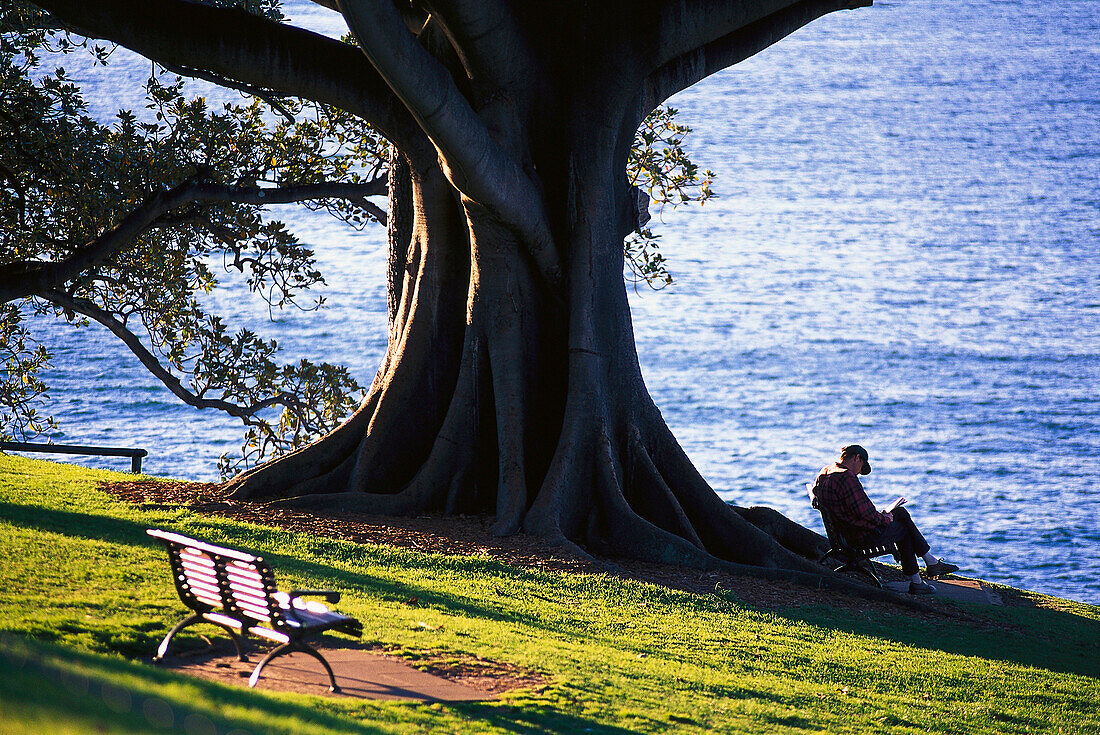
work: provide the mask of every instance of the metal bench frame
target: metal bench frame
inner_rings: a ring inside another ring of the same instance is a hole
[[[872,546],[852,544],[842,531],[839,523],[830,511],[820,506],[815,497],[813,505],[821,514],[830,548],[818,561],[823,564],[831,556],[842,563],[831,571],[835,573],[852,571],[868,575],[880,589],[885,589],[885,585],[874,569],[871,559],[886,555],[896,555],[898,551],[896,543],[880,544]]]
[[[262,558],[233,549],[213,545],[172,532],[150,529],[146,533],[166,545],[175,585],[181,601],[194,612],[174,626],[159,646],[154,661],[159,662],[164,658],[175,635],[185,628],[203,622],[214,624],[229,633],[241,661],[247,661],[243,645],[250,634],[280,643],[259,662],[249,680],[249,687],[255,687],[264,667],[274,658],[297,651],[312,656],[322,664],[328,675],[332,692],[339,691],[331,666],[319,652],[304,640],[325,630],[335,630],[359,638],[363,626],[355,618],[337,613],[315,603],[307,603],[300,598],[318,595],[334,605],[340,598],[339,592],[323,590],[294,590],[288,593],[279,592],[271,569]]]

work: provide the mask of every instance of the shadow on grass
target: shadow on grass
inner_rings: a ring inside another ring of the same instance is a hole
[[[916,647],[1100,678],[1100,622],[1058,610],[1010,608],[987,614],[974,624],[917,618],[904,612],[876,618],[832,607],[809,607],[762,611],[824,629],[879,638]],[[394,580],[276,553],[262,552],[279,573],[315,577],[331,588],[396,601],[417,598],[419,604],[461,616],[521,625],[565,636],[594,636],[592,632],[564,619],[558,623],[524,611],[505,609],[506,600],[490,605],[460,594],[440,592]],[[145,534],[146,524],[107,516],[0,502],[0,516],[10,523],[71,536],[150,548],[160,546]],[[468,571],[505,577],[526,585],[545,583],[545,576],[487,559],[459,559],[459,565]],[[453,560],[401,552],[400,563],[412,569],[439,573],[441,566],[453,565]],[[286,532],[252,525],[248,530],[247,545],[277,549]],[[619,638],[606,638],[620,648],[656,656],[663,653],[644,646],[631,647]],[[744,609],[745,605],[731,595],[719,593],[719,598]],[[339,555],[354,564],[354,555],[342,551]],[[216,531],[224,535],[233,531],[222,527]]]
[[[145,534],[147,525],[106,515],[73,512],[35,506],[0,502],[0,517],[6,522],[20,526],[79,538],[140,546],[153,546],[153,540]]]
[[[331,732],[366,734],[385,732],[378,728],[325,713],[310,704],[275,700],[252,691],[226,687],[198,679],[183,679],[155,669],[118,659],[9,637],[0,638],[0,656],[6,675],[0,678],[0,691],[4,691],[6,700],[18,703],[19,709],[43,712],[51,722],[71,724],[76,731],[87,725],[89,733],[101,728],[101,723],[110,723],[112,729],[131,729],[135,732],[147,732],[153,728],[166,730],[256,733],[268,731],[264,719],[290,718],[320,726]],[[225,709],[255,711],[256,718],[224,716]],[[143,683],[136,686],[124,684],[137,676]],[[293,731],[293,723],[287,723],[278,730]]]
[[[879,617],[859,614],[847,610],[818,606],[765,611],[790,620],[808,624],[821,629],[883,639],[888,643],[1012,663],[1064,673],[1100,678],[1100,622],[1067,612],[1047,609],[1004,609],[982,610],[977,606],[961,606],[978,618],[971,623],[940,619],[930,620],[899,614]]]
[[[438,608],[451,614],[540,628],[543,621],[531,614],[488,607],[456,594],[441,593],[386,578],[348,570],[283,554],[263,552],[256,547],[275,548],[279,546],[281,532],[257,526],[249,529],[248,543],[225,542],[212,538],[213,534],[206,533],[202,539],[215,543],[227,543],[241,549],[262,555],[274,568],[277,578],[286,575],[315,577],[331,588],[345,592],[354,591],[360,594],[392,601],[399,601],[416,598],[420,605]],[[146,548],[155,553],[164,553],[161,545],[146,534],[148,524],[104,515],[81,513],[34,506],[0,502],[0,518],[11,524],[80,539],[95,540]],[[437,566],[434,560],[410,554],[401,558],[403,563],[434,571]],[[500,564],[494,573],[515,574],[515,570]],[[136,652],[128,649],[121,653],[132,655]],[[169,571],[166,553],[164,571]],[[151,643],[152,639],[143,638],[141,643]],[[497,564],[487,560],[486,565]]]
[[[516,707],[511,705],[458,704],[453,707],[473,720],[510,732],[526,735],[533,735],[550,732],[555,733],[591,733],[595,735],[624,735],[638,731],[567,715],[549,706]]]
[[[761,610],[823,629],[872,637],[925,649],[1002,661],[1060,672],[1100,678],[1100,622],[1065,612],[1045,609],[1024,610],[1010,609],[1021,617],[1000,620],[986,616],[984,610],[974,623],[916,617],[905,611],[881,617],[867,617],[842,609],[827,607],[809,607],[781,610]],[[468,597],[432,591],[395,581],[347,571],[316,562],[282,557],[278,567],[301,574],[321,577],[336,585],[347,585],[392,599],[418,598],[421,603],[453,614],[524,625],[565,637],[603,638],[620,649],[648,655],[667,655],[674,661],[676,651],[656,651],[644,644],[632,646],[620,637],[595,634],[582,623],[575,624],[567,619],[557,622],[519,611],[488,607]],[[493,561],[485,561],[486,572],[508,576],[521,583],[540,583],[533,574]],[[423,569],[436,570],[433,560],[412,556],[406,562]],[[720,595],[729,602],[745,608],[731,596]]]

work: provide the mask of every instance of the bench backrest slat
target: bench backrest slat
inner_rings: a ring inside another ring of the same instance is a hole
[[[269,626],[278,629],[292,626],[275,594],[277,590],[273,572],[262,558],[236,550],[210,544],[175,533],[149,529],[148,534],[159,540],[167,547],[177,591],[184,604],[199,612],[221,611],[235,618]]]
[[[146,534],[164,541],[170,541],[184,547],[196,549],[227,558],[240,560],[247,563],[258,558],[253,555],[233,549],[214,545],[176,533],[151,529]]]
[[[169,555],[177,589],[182,600],[190,607],[202,606],[207,611],[219,609],[222,605],[220,586],[217,576],[214,561],[206,554],[191,548],[169,547]]]

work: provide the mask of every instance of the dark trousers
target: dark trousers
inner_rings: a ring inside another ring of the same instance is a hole
[[[893,521],[888,525],[868,536],[866,540],[874,544],[881,543],[897,543],[898,553],[894,556],[901,564],[903,573],[907,575],[916,575],[919,571],[917,557],[929,553],[930,547],[904,507],[899,507],[893,511]]]

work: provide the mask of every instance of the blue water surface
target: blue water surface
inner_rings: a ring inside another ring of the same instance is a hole
[[[827,16],[742,64],[705,80],[671,100],[695,131],[688,140],[695,161],[718,172],[718,199],[702,207],[654,213],[676,283],[658,294],[640,285],[631,295],[643,372],[655,400],[698,467],[725,499],[742,504],[767,504],[816,529],[821,523],[806,501],[804,485],[844,442],[868,446],[874,468],[865,485],[882,504],[903,493],[936,550],[975,576],[1100,604],[1100,533],[1095,519],[1100,459],[1100,1],[978,0],[968,4],[910,0]],[[146,446],[150,473],[215,480],[217,456],[240,445],[235,421],[182,406],[101,330],[40,324],[39,331],[56,354],[52,397],[68,443]],[[278,338],[288,361],[302,357],[347,363],[362,383],[369,383],[385,348],[385,252],[381,228],[356,233],[323,216],[297,211],[286,218],[303,240],[315,246],[328,280],[328,308],[316,313],[286,312],[270,324],[266,307],[226,295],[221,303],[237,320]],[[288,3],[290,17],[332,24],[318,5]],[[121,104],[113,90],[96,98],[105,115]]]

